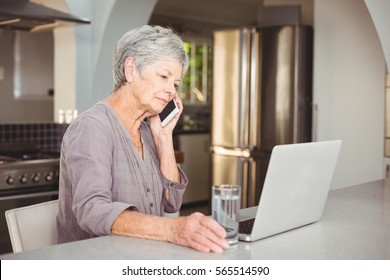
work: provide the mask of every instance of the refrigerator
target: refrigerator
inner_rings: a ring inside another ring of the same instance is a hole
[[[223,184],[237,184],[242,186],[241,208],[256,206],[259,201],[272,149],[275,145],[305,142],[310,142],[312,133],[312,74],[313,32],[311,27],[298,25],[288,25],[284,26],[246,27],[214,31],[213,57],[213,81],[211,139],[212,177],[212,185]]]

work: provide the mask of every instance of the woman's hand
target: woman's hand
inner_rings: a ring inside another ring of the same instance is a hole
[[[200,213],[197,212],[185,217],[180,217],[176,220],[173,228],[172,229],[172,235],[168,241],[180,245],[193,248],[194,249],[203,252],[210,252],[221,253],[228,245],[225,239],[226,235],[225,229],[215,221],[215,220]]]
[[[111,231],[113,234],[129,236],[170,242],[179,245],[192,248],[202,252],[210,252],[221,253],[228,245],[225,239],[226,235],[225,229],[214,220],[198,212],[192,214],[188,216],[183,216],[176,218],[161,217],[140,213],[135,211],[125,210],[117,217],[112,226]]]
[[[180,182],[179,172],[177,167],[174,150],[173,139],[172,135],[174,127],[175,127],[182,111],[183,111],[183,106],[181,100],[175,93],[174,97],[176,102],[179,109],[179,113],[164,127],[161,126],[161,122],[159,116],[157,115],[150,117],[150,127],[156,146],[157,151],[160,161],[160,169],[163,175],[169,180],[176,182]]]

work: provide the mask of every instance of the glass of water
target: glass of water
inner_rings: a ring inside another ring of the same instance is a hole
[[[235,185],[221,184],[223,185],[216,185],[212,186],[212,216],[220,225],[224,227],[227,233],[226,239],[230,247],[235,247],[238,243],[238,230],[239,218],[241,195],[241,186]]]

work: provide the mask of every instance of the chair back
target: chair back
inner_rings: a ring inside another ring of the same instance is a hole
[[[21,252],[27,250],[37,249],[43,247],[53,245],[57,243],[56,218],[58,211],[58,199],[50,201],[23,207],[12,209],[5,212],[6,219],[12,246],[14,253]]]

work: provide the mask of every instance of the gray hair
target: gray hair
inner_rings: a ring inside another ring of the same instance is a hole
[[[188,57],[183,47],[183,42],[179,36],[174,33],[172,29],[159,26],[144,25],[144,26],[133,29],[124,34],[118,42],[114,52],[113,63],[114,91],[118,89],[127,82],[124,69],[124,64],[127,58],[130,57],[134,58],[135,65],[141,76],[145,67],[161,60],[176,61],[182,64],[182,79],[188,68]]]

